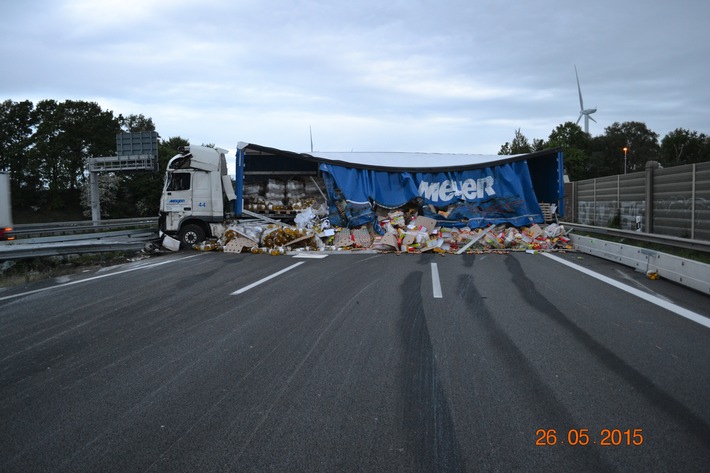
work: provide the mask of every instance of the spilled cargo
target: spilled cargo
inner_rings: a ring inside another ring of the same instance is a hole
[[[246,143],[239,143],[237,150],[235,184],[231,185],[226,166],[225,149],[196,147],[183,148],[168,164],[160,214],[161,230],[184,248],[277,254],[293,251],[363,251],[462,253],[474,251],[548,250],[569,247],[565,229],[556,224],[558,215],[563,215],[563,157],[559,148],[513,156],[427,153],[297,153]]]
[[[327,216],[319,216],[309,208],[297,216],[298,225],[275,224],[256,221],[235,223],[225,226],[218,237],[194,245],[194,249],[205,251],[217,250],[232,253],[248,252],[256,254],[282,255],[297,252],[330,252],[347,251],[352,252],[373,251],[385,253],[398,253],[419,254],[427,252],[446,254],[480,253],[484,252],[503,253],[511,251],[523,251],[534,252],[572,249],[567,230],[561,225],[554,223],[524,227],[514,227],[507,224],[491,225],[483,228],[455,227],[440,226],[434,219],[403,211],[379,212],[376,224],[367,224],[356,228],[332,227]]]

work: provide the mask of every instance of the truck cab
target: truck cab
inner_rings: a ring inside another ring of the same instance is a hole
[[[227,172],[226,156],[227,150],[201,146],[187,146],[179,148],[179,153],[170,159],[167,167],[164,185],[160,203],[159,224],[161,231],[178,239],[183,247],[188,248],[212,235],[210,224],[223,222],[229,215],[225,201],[232,202],[236,199],[232,182]]]

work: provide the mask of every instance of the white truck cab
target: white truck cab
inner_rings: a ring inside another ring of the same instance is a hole
[[[201,146],[180,147],[179,153],[170,159],[167,167],[163,191],[161,196],[159,222],[160,230],[169,235],[177,237],[183,247],[190,247],[212,235],[210,224],[223,222],[229,215],[225,208],[224,199],[232,203],[236,198],[232,182],[227,172],[226,156],[227,150]]]

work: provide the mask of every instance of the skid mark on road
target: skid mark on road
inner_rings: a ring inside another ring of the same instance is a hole
[[[512,276],[513,283],[526,301],[540,313],[544,315],[564,329],[608,370],[614,373],[630,385],[650,403],[660,410],[675,418],[677,422],[698,438],[702,442],[706,442],[710,435],[710,425],[675,398],[657,386],[643,374],[631,366],[623,359],[604,346],[576,324],[538,291],[533,281],[526,276],[517,258],[508,257],[505,264]]]
[[[403,410],[404,422],[412,447],[420,471],[456,472],[465,470],[450,410],[440,382],[421,297],[421,286],[423,277],[421,272],[413,272],[405,280],[401,287],[403,305],[399,324],[401,339],[404,349],[401,367]]]
[[[544,419],[551,425],[562,425],[578,427],[572,414],[558,398],[553,390],[526,355],[499,323],[486,306],[485,302],[486,298],[481,295],[476,286],[474,276],[469,274],[460,276],[458,291],[469,310],[470,315],[481,330],[487,342],[485,347],[478,348],[497,354],[497,358],[504,364],[505,379],[510,380],[517,386],[516,391],[524,390],[529,393],[526,397],[526,407],[536,419]],[[592,467],[594,471],[613,471],[612,467],[602,457],[598,451],[580,449],[564,453],[569,462],[574,462],[577,455],[583,459],[582,464]],[[512,389],[502,385],[499,389]]]

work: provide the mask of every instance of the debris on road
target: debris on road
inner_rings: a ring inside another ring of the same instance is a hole
[[[237,253],[248,251],[254,254],[282,255],[292,251],[360,251],[367,250],[386,253],[402,253],[419,254],[427,252],[442,254],[482,253],[486,252],[505,253],[512,251],[524,251],[535,255],[538,251],[569,250],[573,248],[568,236],[569,231],[557,223],[516,227],[508,224],[490,225],[484,228],[472,229],[467,226],[445,226],[435,219],[400,210],[380,211],[376,221],[356,228],[331,227],[329,220],[321,211],[308,207],[297,214],[292,225],[249,221],[232,224],[223,229],[218,238],[213,238],[194,246],[195,250]]]

